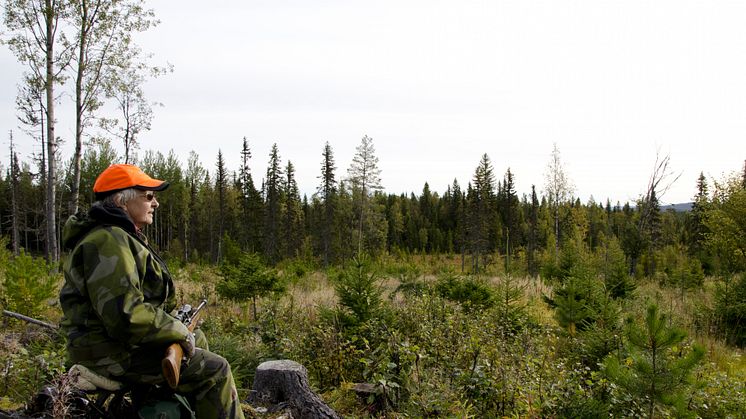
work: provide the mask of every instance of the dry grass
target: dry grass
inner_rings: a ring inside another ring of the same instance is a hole
[[[713,363],[719,371],[725,372],[728,376],[739,377],[741,381],[746,381],[746,352],[742,349],[732,347],[726,345],[720,340],[707,336],[703,336],[695,340],[707,350],[707,361]]]
[[[552,326],[556,326],[557,324],[553,311],[543,299],[544,296],[551,296],[553,291],[551,286],[538,278],[533,278],[529,276],[513,277],[513,286],[523,289],[523,297],[522,302],[525,306],[530,316],[541,325]],[[494,276],[489,278],[489,282],[494,286],[498,286],[505,281],[505,276]]]
[[[707,278],[704,284],[700,289],[692,290],[686,290],[663,287],[653,281],[646,281],[639,284],[635,292],[635,297],[629,301],[627,310],[641,316],[649,303],[656,303],[662,311],[669,314],[672,321],[689,331],[692,336],[698,337],[715,333],[714,324],[710,324],[715,305],[714,290],[716,282],[715,278]]]
[[[708,353],[708,359],[723,371],[741,376],[746,375],[746,357],[743,351],[728,346],[712,336],[714,326],[703,322],[709,321],[715,303],[713,293],[717,281],[713,278],[707,278],[703,287],[697,290],[684,290],[662,287],[654,281],[646,281],[639,284],[633,298],[627,302],[624,311],[633,315],[643,315],[645,308],[649,302],[656,302],[664,312],[669,313],[672,321],[689,332],[690,337],[704,346]],[[175,274],[178,304],[188,303],[194,304],[204,297],[209,297],[210,303],[215,309],[234,317],[248,316],[249,302],[238,303],[218,298],[213,287],[219,278],[213,268],[189,266]],[[291,284],[279,303],[315,318],[319,307],[332,307],[338,303],[333,285],[325,273],[316,271]],[[514,285],[522,288],[524,292],[523,302],[530,316],[540,324],[548,326],[557,326],[553,310],[544,302],[543,296],[552,296],[552,287],[543,281],[526,276],[513,277]],[[383,297],[395,304],[405,304],[402,293],[393,294],[402,281],[397,275],[389,275],[381,278],[380,284],[384,291]],[[455,257],[426,261],[427,257],[414,255],[404,262],[442,267],[449,266],[456,271],[460,270],[460,258]],[[436,273],[423,273],[417,279],[430,283],[437,281]],[[487,277],[489,284],[497,286],[505,280],[504,274]],[[259,306],[267,302],[259,300]]]
[[[333,286],[330,282],[326,274],[319,272],[314,272],[296,283],[289,286],[287,295],[283,299],[292,301],[294,306],[299,309],[309,309],[321,306],[334,306],[337,302],[337,298]]]

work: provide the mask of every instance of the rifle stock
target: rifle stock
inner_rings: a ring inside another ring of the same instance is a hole
[[[167,347],[162,363],[162,372],[168,384],[173,390],[177,388],[180,378],[181,362],[184,356],[183,349],[179,343],[172,343]],[[201,310],[206,304],[206,300],[204,300],[197,308],[187,325],[189,332],[193,332],[198,322],[201,315]]]
[[[167,348],[165,356],[162,362],[162,366],[163,374],[168,384],[172,389],[176,388],[179,382],[180,376],[181,361],[183,357],[183,350],[180,344],[174,343]]]

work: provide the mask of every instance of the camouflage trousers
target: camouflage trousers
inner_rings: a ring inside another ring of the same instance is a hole
[[[199,330],[195,333],[197,346],[194,356],[182,364],[179,384],[176,389],[177,393],[187,398],[198,419],[227,418],[244,418],[230,366],[227,360],[220,356],[209,351],[209,347],[203,333]],[[163,383],[164,379],[161,370],[161,357],[155,360],[151,356],[133,357],[133,361],[125,373],[121,378],[127,381],[150,384]]]

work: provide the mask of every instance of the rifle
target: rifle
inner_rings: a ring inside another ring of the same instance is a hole
[[[163,374],[167,382],[172,389],[176,388],[179,382],[180,376],[181,362],[184,356],[182,346],[178,343],[172,343],[166,350],[164,359],[162,361],[162,366]],[[193,332],[198,323],[201,311],[207,305],[207,300],[203,299],[196,309],[192,310],[191,306],[187,304],[178,311],[177,316],[187,327],[190,333]]]

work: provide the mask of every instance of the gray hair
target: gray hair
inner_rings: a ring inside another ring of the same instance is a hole
[[[102,204],[106,206],[119,207],[124,207],[127,203],[129,201],[135,198],[139,195],[138,190],[133,188],[129,188],[114,193],[107,196],[102,200]]]

